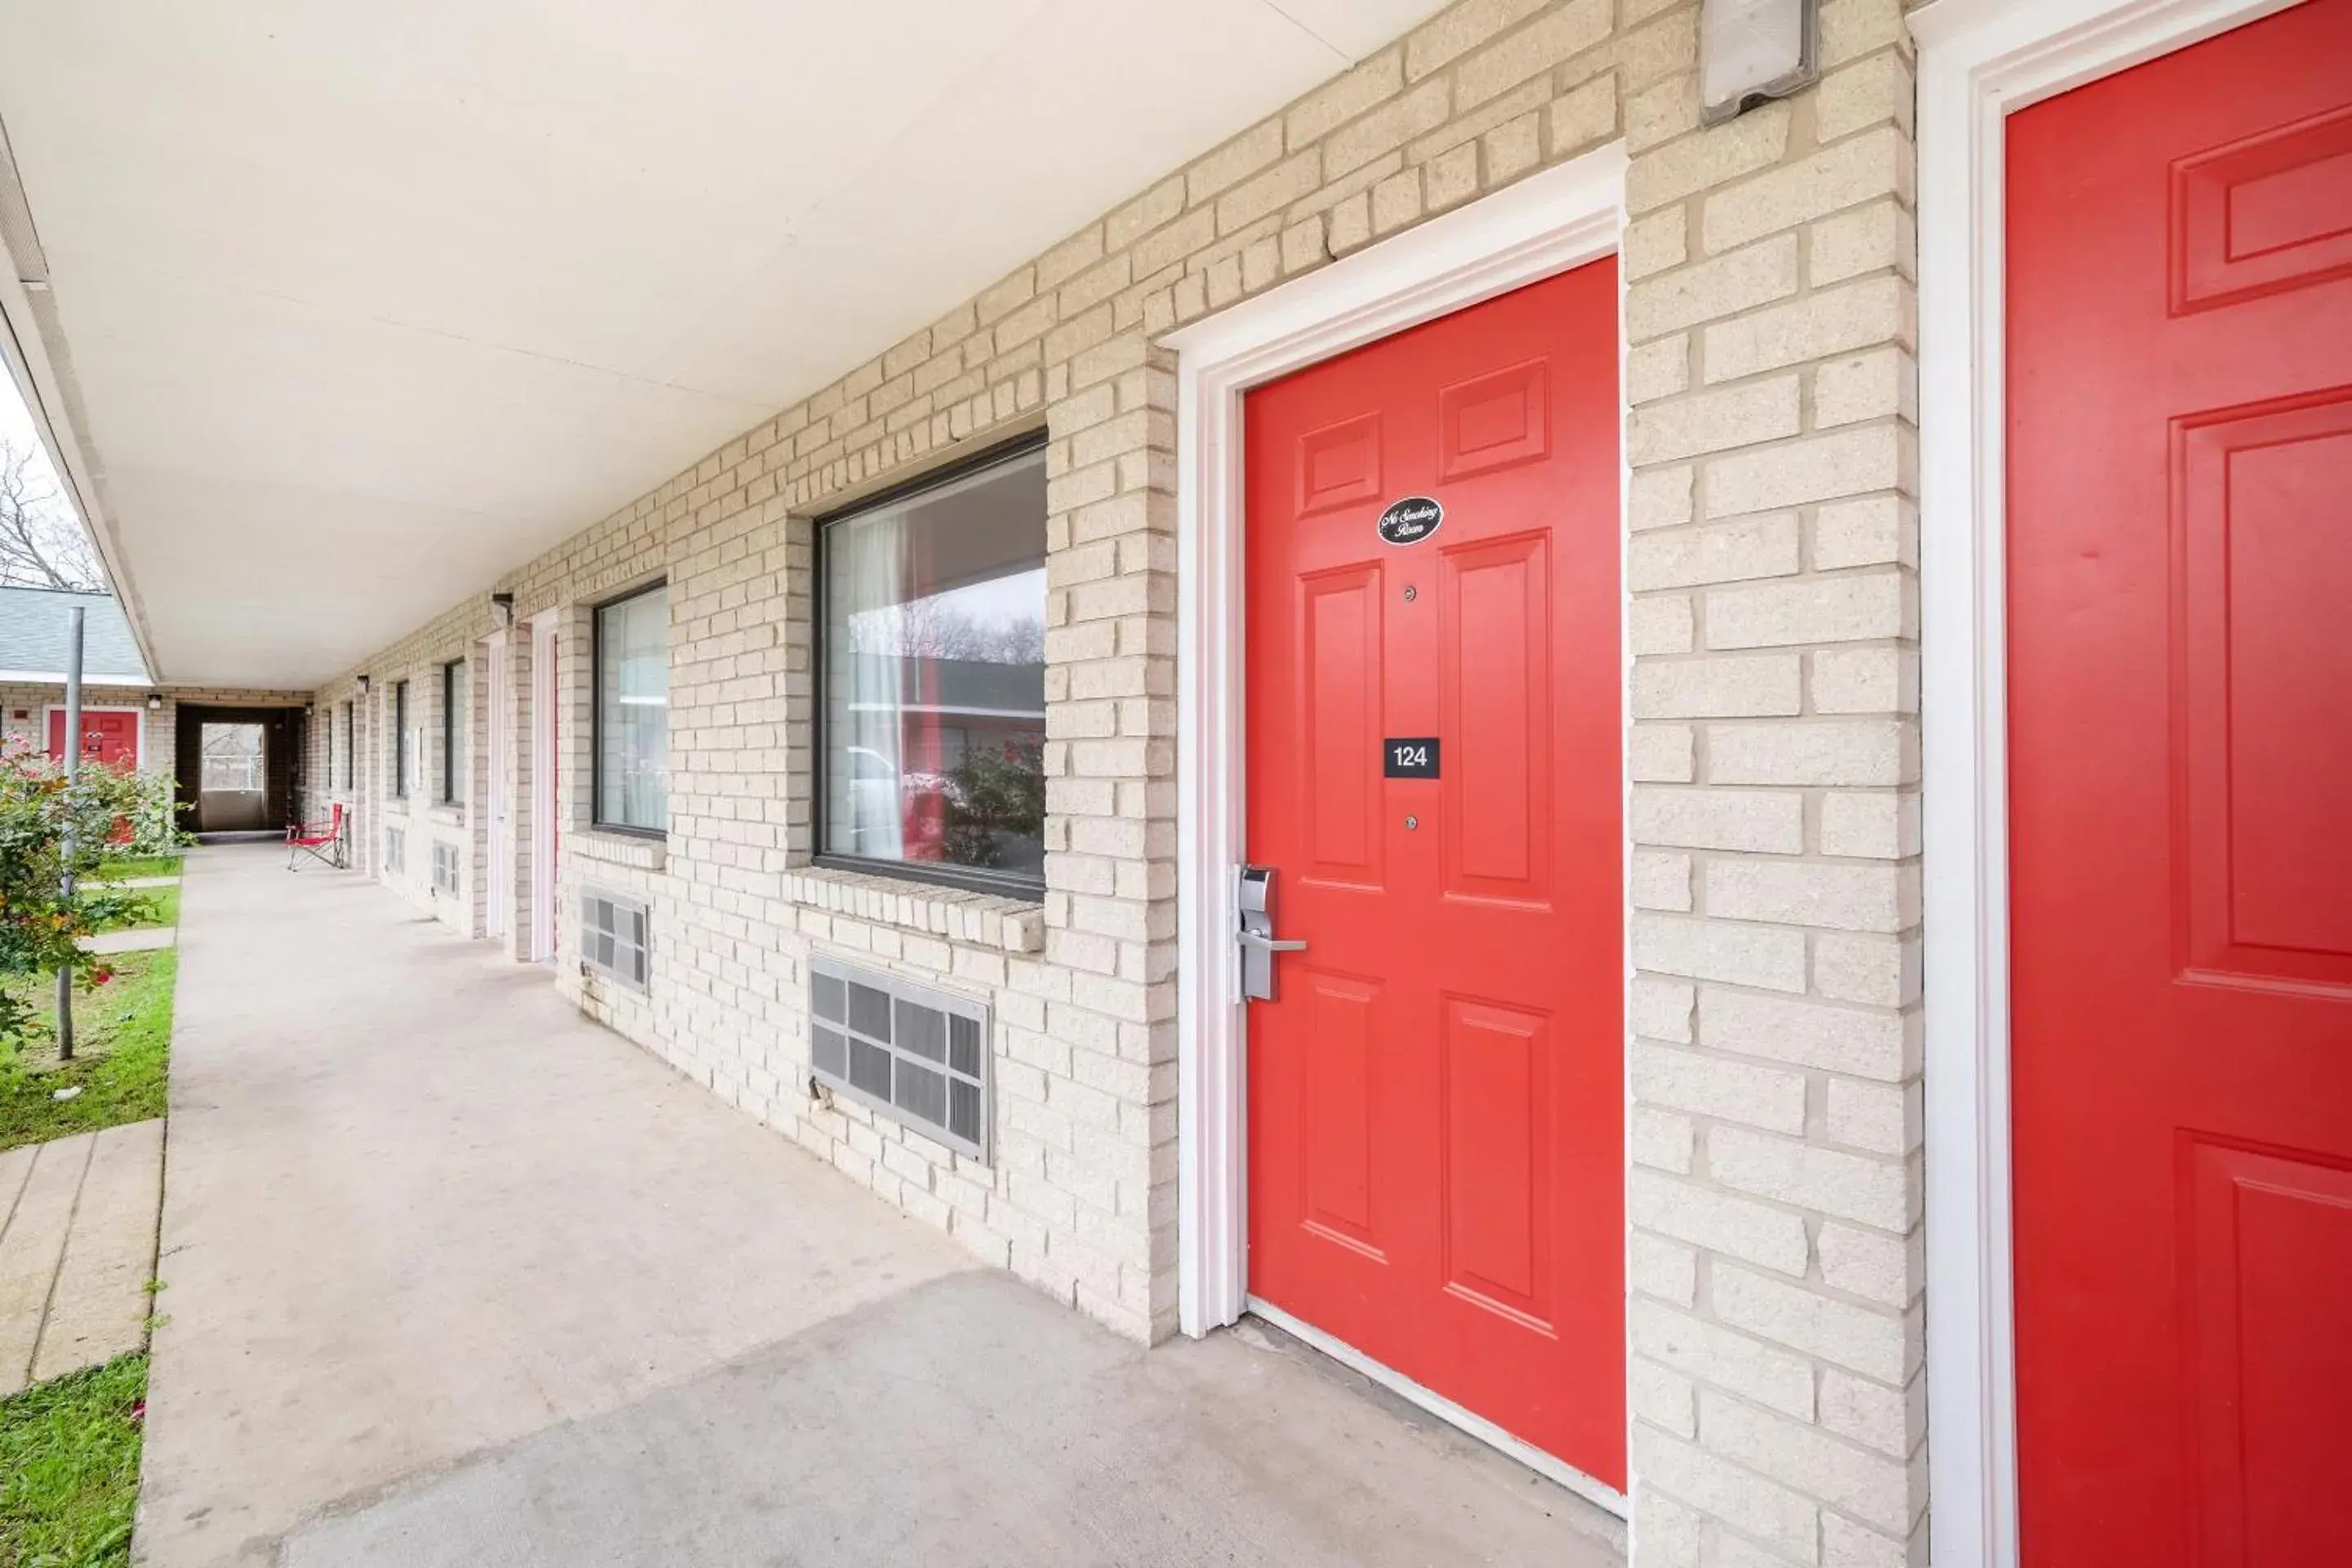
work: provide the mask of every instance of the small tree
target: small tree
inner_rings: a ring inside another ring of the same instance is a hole
[[[0,979],[24,979],[62,971],[75,975],[86,989],[111,979],[112,968],[78,944],[105,925],[142,915],[150,905],[135,893],[102,889],[67,899],[62,885],[69,867],[79,880],[99,870],[108,857],[110,840],[135,801],[136,777],[97,765],[86,769],[68,785],[59,766],[20,741],[0,749]],[[10,988],[0,988],[0,1038],[18,1039],[45,1030],[37,1007]]]
[[[87,533],[51,480],[47,461],[37,447],[20,447],[0,437],[0,584],[63,590],[106,592],[106,581]]]

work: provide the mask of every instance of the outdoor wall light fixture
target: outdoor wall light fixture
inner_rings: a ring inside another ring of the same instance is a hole
[[[499,629],[510,629],[515,622],[514,595],[511,592],[499,592],[490,595],[490,601],[499,619]]]
[[[1703,0],[1699,19],[1699,62],[1702,123],[1717,124],[1770,100],[1786,97],[1811,82],[1818,74],[1818,0]]]
[[[146,701],[147,710],[151,712],[160,712],[163,706],[163,700],[160,694],[151,693]]]
[[[357,684],[360,694],[363,696],[368,695],[371,686],[371,677],[364,673],[357,677]]]

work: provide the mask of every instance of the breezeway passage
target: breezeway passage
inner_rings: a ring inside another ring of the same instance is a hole
[[[2350,1562],[2352,1359],[2326,1304],[2351,1295],[2352,670],[2331,611],[2350,601],[2352,0],[1773,0],[1768,51],[1708,0],[907,0],[899,5],[609,3],[587,47],[518,0],[373,12],[128,4],[26,8],[0,57],[0,301],[13,375],[90,521],[154,688],[102,661],[83,698],[193,795],[204,722],[280,724],[270,819],[336,822],[358,873],[456,937],[502,940],[520,980],[389,924],[306,929],[241,975],[254,1009],[292,984],[313,1020],[219,1107],[302,1100],[343,1119],[237,1177],[291,1196],[221,1231],[289,1268],[288,1356],[355,1366],[352,1463],[210,1531],[270,1539],[316,1500],[506,1443],[502,1484],[581,1498],[604,1419],[646,1515],[819,1459],[784,1431],[640,1466],[637,1414],[730,1356],[800,1394],[856,1359],[797,1336],[834,1307],[778,1213],[775,1150],[682,1108],[526,994],[538,984],[894,1209],[1138,1346],[1265,1318],[1625,1507],[1645,1565],[1917,1563],[1965,1564],[2047,1568],[2056,1560]],[[1458,365],[1409,361],[1495,307],[1609,265],[1576,366],[1527,341]],[[472,1541],[425,1481],[291,1550],[394,1555]],[[854,1330],[970,1279],[899,1233],[842,1222],[814,1259],[885,1250],[908,1275]],[[1406,374],[1288,426],[1288,464],[1249,421],[1361,357]],[[0,729],[37,745],[58,662],[9,660]],[[1507,591],[1538,544],[1611,580],[1588,600]],[[1288,755],[1313,830],[1283,835],[1264,797]],[[624,1541],[601,1497],[564,1526]],[[1479,667],[1443,700],[1449,647]],[[1286,509],[1314,558],[1280,559]]]
[[[529,969],[412,916],[359,876],[289,875],[272,846],[202,849],[188,861],[163,1238],[164,1322],[157,1331],[140,1542],[153,1566],[752,1562],[1521,1563],[1602,1568],[1620,1561],[1614,1526],[1582,1502],[1258,1330],[1146,1352],[1055,1304],[872,1197],[576,1013]]]

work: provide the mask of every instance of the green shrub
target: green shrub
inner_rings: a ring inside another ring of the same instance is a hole
[[[98,787],[120,791],[121,806],[108,847],[113,854],[129,858],[174,855],[194,844],[194,837],[179,827],[174,779],[168,773],[112,771],[114,778]]]
[[[0,749],[0,979],[69,971],[86,989],[111,978],[111,966],[79,947],[79,939],[139,914],[147,906],[133,891],[99,889],[66,898],[62,879],[69,868],[79,882],[91,879],[109,859],[115,833],[141,795],[138,775],[96,766],[84,768],[68,786],[58,765],[19,741]],[[0,989],[0,1038],[15,1039],[47,1029],[35,1009],[13,988]]]

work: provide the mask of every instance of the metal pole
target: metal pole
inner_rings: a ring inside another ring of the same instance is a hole
[[[65,865],[61,889],[67,907],[70,908],[77,893],[72,860],[75,852],[74,818],[70,808],[72,789],[78,778],[81,751],[82,690],[85,610],[77,605],[70,609],[64,729],[64,773],[68,788],[68,809],[60,839]],[[71,1006],[72,971],[61,964],[57,974],[56,1025],[60,1061],[69,1061],[74,1056],[74,1030]]]

